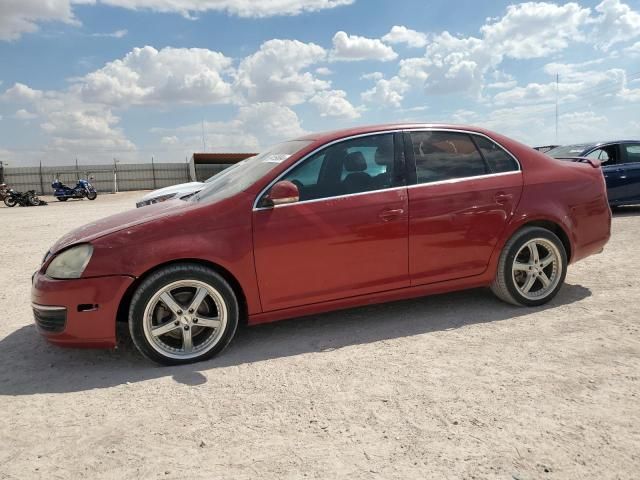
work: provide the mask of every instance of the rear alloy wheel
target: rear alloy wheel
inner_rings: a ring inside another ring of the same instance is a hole
[[[506,244],[501,255],[496,276],[491,287],[493,292],[502,300],[516,305],[537,306],[548,302],[558,293],[565,279],[567,266],[567,255],[563,244],[555,234],[543,228],[535,227],[526,227],[515,234]]]
[[[130,310],[129,322],[132,339],[140,351],[150,359],[162,364],[171,365],[191,363],[207,359],[222,351],[234,336],[238,323],[238,305],[234,292],[227,282],[213,270],[198,264],[181,264],[162,269],[153,274],[142,283],[134,295]]]

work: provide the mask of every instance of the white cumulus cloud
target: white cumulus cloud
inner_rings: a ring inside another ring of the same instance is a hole
[[[326,117],[338,117],[350,119],[354,119],[360,117],[359,111],[348,101],[346,92],[342,90],[331,90],[318,93],[308,101],[317,108],[321,116]]]
[[[23,120],[30,120],[34,119],[38,117],[38,115],[25,109],[21,109],[17,110],[14,116],[16,119]]]
[[[384,44],[380,39],[373,39],[354,35],[350,35],[343,31],[338,31],[333,38],[333,49],[330,55],[332,60],[341,61],[360,61],[365,60],[388,61],[395,60],[398,56],[396,52],[389,46]]]
[[[623,3],[619,0],[604,0],[594,8],[599,14],[593,21],[595,25],[592,35],[599,47],[606,50],[616,43],[627,41],[640,36],[640,12],[634,10],[628,5]]]
[[[393,44],[399,44],[403,43],[410,47],[419,48],[426,46],[427,42],[427,38],[426,34],[408,28],[404,26],[393,26],[389,33],[388,33],[381,38],[385,42]]]
[[[498,20],[484,25],[481,29],[484,41],[498,53],[513,58],[520,59],[539,58],[567,48],[569,42],[583,38],[582,29],[589,18],[590,10],[572,2],[561,5],[543,2],[527,2],[508,6],[506,14]]]
[[[284,15],[297,15],[307,12],[313,12],[352,4],[356,0],[228,0],[98,0],[104,4],[131,9],[145,9],[168,13],[178,13],[191,18],[195,14],[208,11],[218,11],[242,17],[252,17],[257,18]]]
[[[26,33],[31,33],[37,31],[39,23],[48,22],[63,22],[69,24],[78,24],[77,20],[74,16],[70,0],[4,0],[0,2],[0,40],[16,40]]]
[[[312,43],[305,43],[295,40],[284,40],[274,39],[263,43],[258,51],[242,60],[238,68],[236,86],[239,91],[251,102],[276,102],[288,105],[294,105],[302,103],[319,91],[329,88],[330,83],[317,78],[310,72],[306,70],[315,64],[324,60],[327,52],[321,47]]]
[[[86,101],[121,106],[136,104],[189,103],[230,103],[232,96],[232,86],[224,78],[226,71],[232,66],[232,60],[220,53],[205,49],[191,48],[174,48],[168,47],[160,50],[147,46],[142,48],[135,48],[123,58],[108,63],[104,67],[81,78],[74,86]]]
[[[388,80],[383,78],[378,80],[375,86],[361,94],[362,100],[368,103],[383,106],[400,107],[405,94],[409,89],[409,84],[402,79],[396,76]]]
[[[74,14],[73,9],[74,4],[100,4],[134,10],[142,9],[159,12],[180,14],[188,18],[194,18],[197,14],[209,11],[214,11],[242,17],[260,18],[284,15],[295,15],[329,9],[352,4],[356,0],[191,0],[1,0],[0,5],[0,40],[16,40],[26,33],[32,33],[38,30],[41,23],[52,22],[62,22],[67,24],[80,25]],[[98,36],[113,36],[117,38],[124,35],[123,30]]]

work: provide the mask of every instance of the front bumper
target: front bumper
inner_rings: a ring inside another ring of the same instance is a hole
[[[134,277],[124,276],[113,276],[64,280],[54,280],[38,272],[33,277],[31,297],[35,321],[38,331],[50,342],[58,345],[74,347],[105,348],[113,348],[116,344],[116,317],[120,302],[127,289],[134,281]]]

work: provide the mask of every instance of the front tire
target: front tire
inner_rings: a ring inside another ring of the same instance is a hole
[[[92,201],[96,199],[97,197],[97,192],[93,191],[87,193],[87,198]]]
[[[8,207],[15,207],[17,204],[17,199],[16,199],[12,197],[6,197],[4,200],[5,205]]]
[[[234,337],[239,321],[239,310],[237,298],[229,283],[212,269],[198,264],[184,263],[162,268],[145,279],[134,293],[129,312],[129,328],[133,342],[143,355],[158,363],[166,365],[177,365],[198,362],[211,358],[222,351]]]
[[[63,202],[67,201],[68,199],[68,197],[56,197],[58,201]]]
[[[496,275],[491,287],[494,294],[503,301],[520,306],[537,306],[545,304],[555,297],[565,281],[568,262],[565,247],[557,236],[552,232],[546,229],[538,227],[526,227],[516,232],[513,236],[505,245],[501,254]]]

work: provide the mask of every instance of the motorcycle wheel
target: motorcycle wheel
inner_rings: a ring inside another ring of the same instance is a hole
[[[29,196],[28,200],[31,206],[37,206],[41,203],[40,202],[39,198],[35,195],[31,196]]]
[[[14,198],[10,197],[6,197],[4,200],[5,205],[8,207],[15,207],[17,203],[17,200]]]
[[[88,200],[95,200],[97,197],[97,192],[93,191],[94,192],[89,192],[87,195]]]
[[[66,197],[56,197],[58,201],[64,202],[68,200],[68,198]]]

